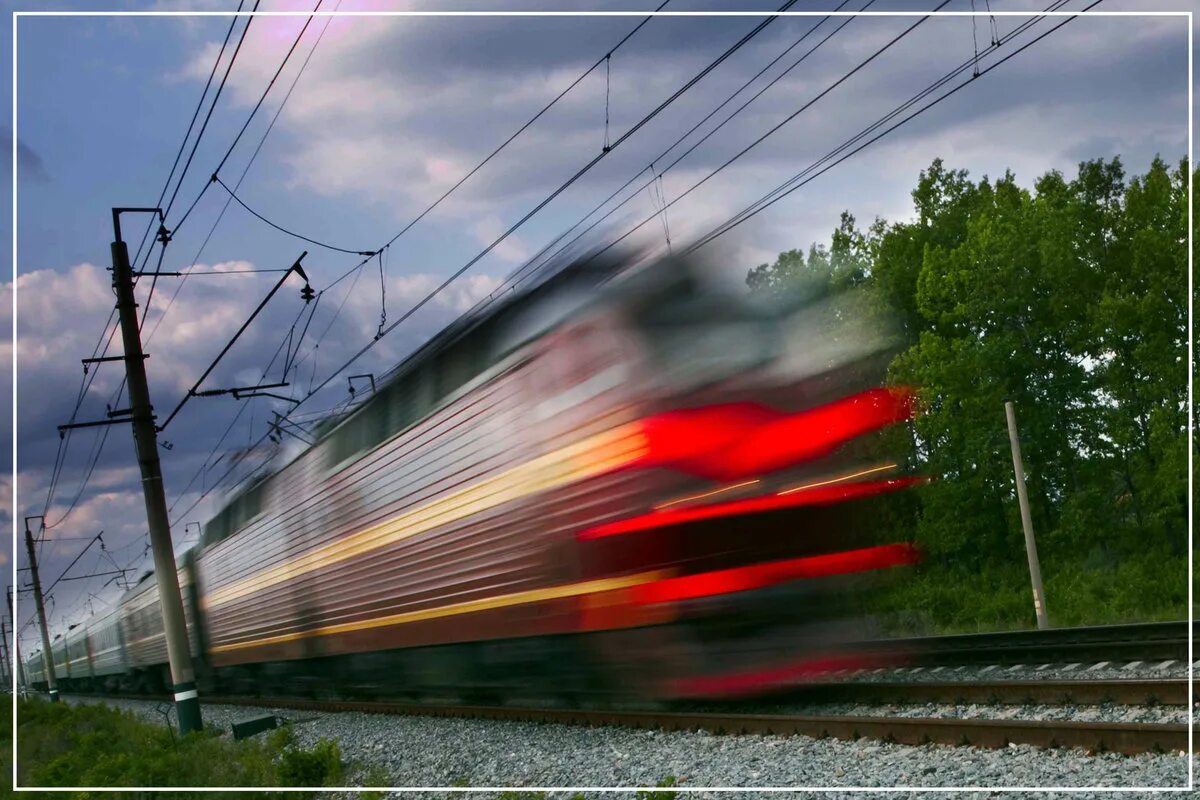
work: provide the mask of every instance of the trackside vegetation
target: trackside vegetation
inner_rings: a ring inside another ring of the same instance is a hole
[[[22,787],[117,786],[199,786],[278,787],[387,786],[392,778],[381,765],[345,763],[336,741],[322,740],[309,750],[296,744],[290,725],[243,741],[234,741],[214,728],[180,738],[171,728],[102,704],[74,705],[34,698],[17,701],[18,725],[18,782]],[[171,793],[170,797],[228,798],[267,797],[291,799],[334,795],[327,792],[219,792]],[[84,792],[70,794],[29,792],[22,797],[54,799],[75,798],[149,797],[151,793]],[[11,717],[6,713],[0,727],[0,769],[11,775],[12,736]],[[665,777],[655,789],[636,792],[638,800],[670,800],[676,796],[674,775]],[[543,800],[547,793],[512,790],[496,795],[504,800]],[[386,792],[367,790],[351,796],[377,800]],[[460,778],[453,785],[467,787],[470,779]],[[584,795],[575,793],[568,800],[584,800]]]
[[[73,705],[36,699],[18,700],[18,781],[21,786],[63,787],[68,786],[335,786],[343,784],[343,765],[337,742],[323,740],[310,750],[295,745],[288,726],[263,736],[235,742],[215,728],[181,737],[167,725],[148,722],[131,713],[99,704]],[[11,759],[11,739],[2,750],[4,759]],[[6,714],[5,739],[11,737],[11,721]],[[276,794],[281,797],[296,797],[296,793]],[[231,792],[230,797],[245,797]]]
[[[1051,625],[1061,626],[1186,618],[1187,590],[1187,167],[1155,159],[1146,173],[1128,179],[1120,159],[1085,161],[1071,178],[1053,170],[1024,187],[1013,174],[976,180],[937,161],[921,173],[912,194],[915,215],[905,222],[876,221],[865,230],[846,212],[829,245],[789,251],[749,272],[746,283],[756,292],[835,291],[855,287],[868,309],[898,326],[898,350],[887,371],[888,383],[918,387],[922,412],[912,432],[895,431],[890,452],[904,452],[913,470],[933,480],[907,495],[880,525],[888,539],[917,541],[927,558],[910,579],[897,581],[884,607],[919,612],[941,632],[1033,627],[1035,621],[1003,404],[1014,400]]]

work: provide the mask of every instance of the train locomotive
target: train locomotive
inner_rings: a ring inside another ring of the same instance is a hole
[[[738,696],[786,686],[864,663],[843,644],[859,635],[856,593],[918,559],[910,543],[876,541],[871,531],[882,504],[919,480],[888,456],[883,438],[914,415],[911,392],[879,384],[890,349],[887,335],[826,293],[769,302],[722,288],[700,264],[673,258],[633,269],[592,256],[545,273],[447,328],[404,361],[368,399],[315,429],[315,442],[285,464],[246,481],[204,528],[201,542],[177,561],[189,636],[200,692],[391,697],[450,696],[494,700],[528,696],[675,698]],[[65,689],[163,691],[170,683],[154,575],[146,574],[111,611],[72,629],[52,647],[56,676]],[[46,685],[41,658],[33,657],[26,670],[35,687]]]

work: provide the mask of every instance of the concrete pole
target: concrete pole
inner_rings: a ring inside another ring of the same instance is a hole
[[[1006,401],[1005,408],[1014,468],[1016,486],[1025,540],[1038,628],[1045,629],[1049,628],[1044,591],[1026,486],[1018,432],[1013,401]]]
[[[4,620],[0,619],[0,678],[5,684],[10,683],[12,674],[7,643],[7,626]]]
[[[20,650],[19,641],[20,637],[17,632],[15,624],[15,617],[13,609],[12,594],[12,587],[8,587],[7,594],[7,599],[9,619],[12,624],[14,648],[20,689],[24,692],[27,691],[28,684],[24,669],[24,665]]]
[[[121,238],[119,219],[120,209],[113,209],[115,240],[112,244],[113,278],[123,343],[133,432],[140,469],[158,591],[179,728],[182,734],[202,730],[202,723],[181,598],[157,447],[157,433],[148,388],[134,291],[132,270],[126,245]]]
[[[46,672],[49,697],[52,702],[58,702],[58,693],[51,647],[44,608],[44,603],[36,560],[36,550],[34,544],[33,536],[29,527],[29,519],[34,517],[25,517],[25,534],[28,553],[29,565],[31,572],[35,603],[43,647],[43,661]]]

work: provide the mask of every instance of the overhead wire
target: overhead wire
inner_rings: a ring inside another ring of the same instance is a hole
[[[231,55],[216,91],[177,181],[165,208],[161,211],[160,236],[157,240],[164,252],[170,239],[178,230],[183,220],[175,224],[175,231],[168,233],[166,222],[177,198],[204,134],[216,108],[233,66],[236,61],[254,19],[253,12],[257,11],[260,1],[256,0],[251,13],[242,29],[237,45]],[[184,219],[191,213],[211,182],[206,182],[203,189],[185,213]],[[146,252],[146,258],[138,269],[143,272],[153,249],[153,242]],[[152,296],[158,279],[157,270],[151,279],[150,296]],[[230,27],[231,32],[237,19],[236,15]],[[149,301],[143,314],[148,313]],[[161,195],[158,206],[162,208]],[[159,263],[161,267],[162,254]]]
[[[195,156],[201,139],[211,119],[234,64],[246,39],[250,28],[255,18],[254,14],[257,10],[261,0],[257,0],[242,30],[237,44],[227,65],[196,139],[185,163],[179,179],[163,212],[164,219],[168,219],[183,183],[187,172]],[[197,197],[185,213],[184,218],[188,215],[212,182],[208,180]],[[177,222],[173,229],[173,233],[177,232],[181,224]]]
[[[170,171],[156,202],[156,207],[161,207],[166,193],[170,186],[182,155],[193,130],[211,86],[217,70],[221,62],[238,19],[236,15],[231,18],[229,26],[205,85],[192,116],[187,129],[178,149]],[[150,232],[153,228],[155,220],[151,218],[148,222],[140,243],[131,263],[137,264]],[[244,0],[239,0],[237,12],[240,12],[244,4]]]
[[[931,18],[932,13],[924,16],[891,39],[865,59],[797,109],[708,174],[670,201],[664,208],[668,208],[680,201],[728,167],[779,130],[869,64],[926,21]],[[593,253],[591,258],[595,258],[618,244],[658,215],[654,213],[607,245]],[[933,9],[933,13],[945,7],[952,0],[944,0]]]
[[[214,173],[214,180],[228,193],[230,197],[249,213],[272,228],[298,239],[329,250],[353,255],[372,256],[374,252],[343,248],[304,235],[290,230],[281,226],[267,218],[249,206],[229,187]]]
[[[334,17],[329,15],[293,79],[281,102],[234,185],[234,192],[240,188],[251,167],[255,162],[280,116],[291,97],[301,77],[307,68],[314,54],[321,43]],[[224,217],[233,199],[229,197],[210,228],[192,260],[193,265],[199,262],[208,244]],[[189,273],[185,273],[177,285],[161,316],[148,336],[147,341],[152,338],[162,320],[173,305],[187,280]],[[335,13],[340,8],[342,0],[334,8]]]
[[[609,152],[626,140],[710,72],[759,33],[777,17],[773,15],[761,22],[673,94],[614,141],[609,151],[602,152],[503,234],[478,255],[415,305],[409,308],[402,317],[384,330],[382,334],[361,350],[317,386],[312,388],[282,417],[287,420],[296,409],[371,348],[382,336],[393,330],[444,288],[455,278],[493,249],[509,235],[584,174]],[[355,273],[361,274],[361,269],[371,258],[366,257],[340,277],[338,282]],[[778,11],[785,11],[797,0],[789,0]],[[218,480],[218,484],[236,468],[236,463]],[[189,507],[189,511],[203,499],[203,495]],[[266,438],[265,434],[254,444],[255,448]],[[407,228],[387,243],[393,243]],[[341,303],[344,305],[349,292]]]
[[[656,173],[654,165],[664,159],[694,132],[707,122],[756,80],[833,16],[829,15],[823,18],[725,99],[725,100],[651,161],[650,165],[633,175],[622,185],[556,238],[550,246],[554,245],[610,202],[647,171],[652,173],[651,179],[640,186],[619,203],[589,225],[547,257],[542,258],[547,248],[543,248],[543,253],[528,262],[508,282],[515,284],[523,279],[522,271],[527,273],[557,258],[647,189],[653,193],[653,184],[657,181],[661,184],[661,175],[671,170],[766,92],[788,75],[855,18],[850,16],[819,42],[803,54],[726,117],[711,130],[670,162],[667,167]],[[869,0],[859,11],[869,8],[876,0]],[[849,2],[845,0],[833,10],[838,11]]]
[[[725,107],[754,82],[804,41],[826,22],[832,18],[831,14],[825,16],[782,51],[651,161],[649,165],[640,170],[572,225],[546,244],[498,287],[469,310],[467,314],[475,314],[503,293],[514,289],[532,272],[557,258],[589,232],[637,197],[644,190],[649,189],[653,203],[660,203],[661,191],[655,196],[655,183],[661,189],[661,173],[656,173],[654,166]],[[850,17],[816,45],[808,50],[672,162],[667,169],[673,168],[765,92],[789,74],[855,17]],[[651,172],[651,179],[629,194],[624,200],[550,255],[545,255],[574,230],[628,187],[645,172]],[[665,209],[656,204],[663,216],[665,236],[670,240],[669,227]],[[858,11],[867,10],[876,0],[869,0]],[[850,0],[844,0],[833,11],[840,11]]]
[[[819,159],[707,233],[690,246],[687,252],[693,252],[754,216],[766,208],[868,146],[935,105],[976,79],[1060,27],[1061,24],[1026,44],[1012,54],[981,71],[950,91],[848,153],[850,148],[969,69],[974,69],[975,57],[968,59]],[[1038,16],[1025,21],[981,52],[980,56],[985,57],[1039,23],[1043,17]],[[1052,12],[1061,8],[1070,0],[1059,0],[1045,9]],[[1098,0],[1077,13],[1084,13],[1103,0]],[[1067,22],[1076,17],[1067,17]]]
[[[1037,37],[1037,38],[1028,43],[1027,43],[1013,53],[1007,56],[1003,59],[984,70],[980,73],[981,76],[994,69],[1000,65],[1006,62],[1017,55],[1018,53],[1022,52],[1033,44],[1041,40],[1050,34],[1059,29],[1068,22],[1072,21],[1076,17],[1068,17],[1067,19],[1055,26],[1050,30]],[[897,127],[900,125],[896,125],[886,130],[881,134],[874,139],[870,140],[872,141],[876,141],[877,140],[888,133],[889,133]],[[236,464],[230,467],[222,478],[218,480],[218,484],[226,478],[235,468],[236,470]],[[203,495],[195,501],[189,508],[185,513],[190,512],[191,509],[195,507],[196,504],[202,499],[203,499]],[[1100,2],[1102,1],[1100,0],[1095,0],[1097,1],[1093,3],[1083,10],[1084,11],[1089,10]],[[962,84],[961,84],[954,89],[951,93],[955,92],[962,88],[970,82],[969,80],[969,82]],[[314,394],[317,389],[310,389],[310,390],[309,394],[303,399],[306,399]],[[361,264],[357,266],[359,267],[352,268],[346,275],[348,275],[352,272],[354,272],[358,270],[361,266]],[[939,102],[946,97],[950,95],[948,94],[946,95],[941,97],[934,103]],[[839,161],[832,165],[831,164],[829,168],[836,165],[836,163],[841,163],[841,161],[845,159],[843,158],[844,159],[839,159]],[[265,437],[265,436],[261,438],[260,438],[256,445],[261,443]],[[921,109],[921,111],[928,110],[926,109],[930,107],[934,104],[930,104],[930,106],[926,106],[925,108]],[[326,383],[327,383],[329,379],[327,379],[322,385],[322,387]],[[338,371],[334,373],[335,375],[342,370],[340,368]],[[287,417],[291,415],[290,411],[289,414],[283,416]],[[1012,37],[1010,36],[1005,39],[1007,40],[1006,41]],[[858,152],[858,150],[857,150],[853,152]],[[344,303],[344,298],[343,300],[343,305]],[[345,367],[341,368],[344,369]],[[853,153],[850,154],[853,155]],[[899,123],[902,124],[904,123]],[[850,156],[845,156],[848,157]],[[319,386],[318,389],[320,388]]]

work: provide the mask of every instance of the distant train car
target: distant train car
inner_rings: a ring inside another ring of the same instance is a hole
[[[688,263],[670,259],[628,275],[619,262],[574,264],[449,327],[404,362],[366,401],[316,430],[317,441],[280,469],[247,482],[205,526],[202,542],[178,564],[189,637],[202,690],[389,696],[449,693],[492,698],[529,695],[674,697],[739,695],[808,680],[862,663],[838,649],[857,632],[856,591],[880,572],[917,559],[907,543],[875,541],[873,523],[886,496],[917,482],[889,453],[881,432],[913,415],[907,390],[878,388],[889,342],[836,298],[815,297],[773,306],[721,289]],[[123,597],[106,647],[118,647],[123,662],[104,661],[107,677],[123,667],[122,685],[158,689],[170,685],[156,584],[149,574]],[[93,675],[100,674],[98,638],[91,652]]]
[[[72,627],[64,637],[68,675],[72,685],[88,685],[93,675],[91,658],[88,646],[87,629],[86,625],[80,624]]]
[[[36,652],[27,658],[24,665],[26,677],[32,687],[45,691],[47,684],[47,678],[41,652]]]
[[[119,611],[115,608],[107,613],[94,617],[88,621],[86,632],[88,649],[91,657],[92,688],[115,690],[119,685],[121,679],[128,671],[119,621]]]
[[[72,676],[69,661],[67,654],[67,647],[65,637],[60,635],[51,643],[52,662],[56,676],[60,675],[69,681]]]

